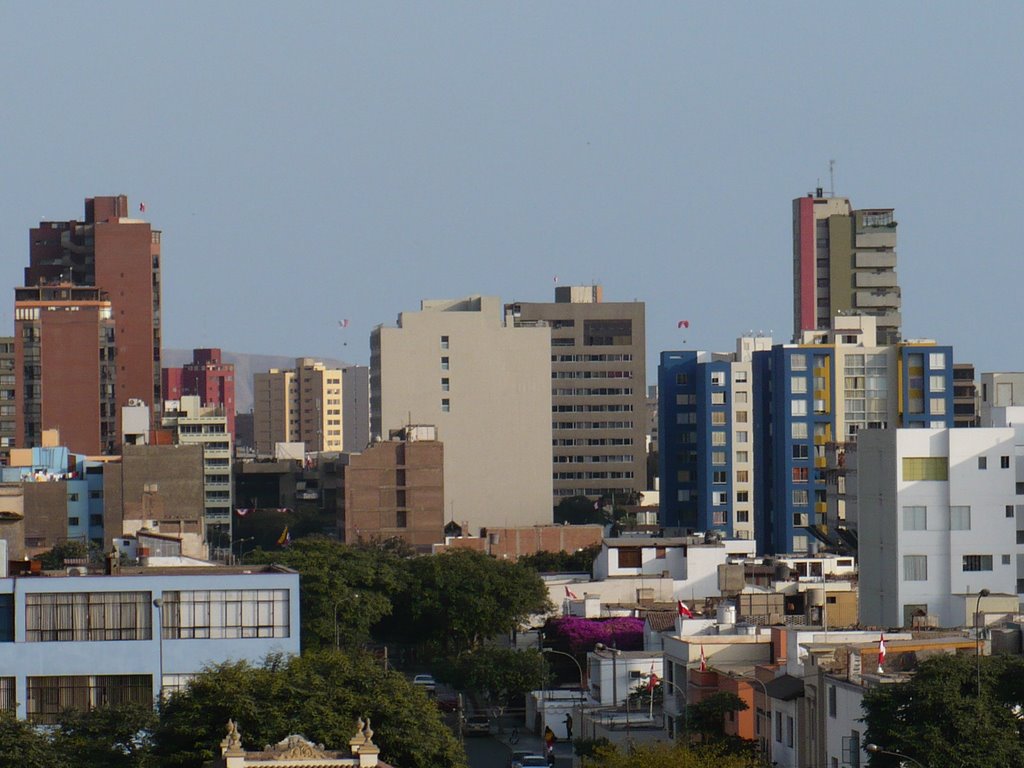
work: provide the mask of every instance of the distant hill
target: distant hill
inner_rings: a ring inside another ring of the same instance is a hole
[[[235,365],[235,396],[237,413],[246,413],[253,407],[253,374],[266,372],[272,368],[289,369],[294,367],[296,356],[281,356],[238,353],[222,350],[222,360]],[[190,362],[192,358],[192,350],[164,348],[162,364],[167,367],[178,367]],[[346,362],[332,358],[319,358],[329,367],[340,368],[348,366]]]

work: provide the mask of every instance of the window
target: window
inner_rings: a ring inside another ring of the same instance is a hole
[[[792,444],[792,458],[797,460],[802,459],[806,460],[809,456],[809,446],[805,444]]]
[[[736,452],[736,459],[737,463],[747,463],[749,460],[749,455],[748,451],[743,450]]]
[[[726,433],[720,430],[712,431],[712,445],[717,446],[724,446],[726,443]]]
[[[618,565],[622,568],[640,568],[642,564],[642,557],[641,548],[637,547],[618,547]]]
[[[724,471],[714,471],[712,475],[713,484],[726,484],[728,481],[728,473]]]
[[[69,527],[76,527],[80,525],[80,518],[76,516],[68,518],[68,523]]]
[[[1009,469],[1010,465],[1009,455],[1005,455],[1000,457],[1000,468],[1005,469]]]
[[[807,380],[805,376],[791,376],[791,392],[795,394],[803,394],[807,392]]]
[[[685,374],[677,374],[675,380],[677,385],[682,385],[684,386],[688,384],[688,376]]]
[[[726,464],[726,455],[725,451],[712,451],[711,457],[713,465],[721,466]]]
[[[748,375],[747,371],[741,370],[736,370],[734,381],[737,383],[746,383],[748,380]]]
[[[1015,518],[1015,510],[1014,505],[1005,505],[1005,518]]]
[[[776,712],[775,715],[776,719],[775,724],[775,740],[781,744],[782,740],[783,716],[781,712]]]
[[[809,469],[806,467],[794,467],[792,470],[792,482],[804,483],[808,482],[809,476]]]
[[[946,412],[946,403],[944,398],[939,397],[935,398],[930,398],[930,413],[933,415],[944,415]]]
[[[904,581],[927,581],[927,556],[923,555],[905,555],[903,559]]]
[[[749,482],[749,470],[736,470],[736,483],[745,483]]]
[[[154,695],[152,675],[84,675],[80,676],[50,676],[28,677],[26,681],[27,700],[26,705],[27,718],[30,722],[38,724],[54,724],[65,710],[87,711],[99,707],[131,703],[151,707]]]
[[[971,506],[950,506],[950,530],[971,530]]]
[[[933,369],[943,369],[946,367],[945,358],[945,354],[941,352],[934,352],[929,354],[929,367]]]
[[[902,462],[902,481],[948,481],[948,457],[903,457]]]
[[[712,392],[711,395],[711,405],[724,405],[726,402],[726,392]]]
[[[67,500],[70,502],[75,502],[79,501],[79,493],[73,492],[67,494]]]
[[[828,713],[829,717],[834,718],[837,716],[837,693],[836,688],[833,684],[828,687]]]
[[[655,548],[655,559],[666,559],[666,547],[660,546]]]
[[[749,491],[738,491],[736,494],[736,501],[739,503],[745,503],[749,502]]]
[[[944,376],[940,375],[933,375],[929,377],[929,391],[935,393],[944,392],[946,388],[946,380]]]
[[[748,411],[737,411],[735,415],[735,419],[737,423],[748,423]]]
[[[800,416],[807,416],[807,400],[795,399],[791,401],[791,415],[795,417]]]
[[[711,414],[711,421],[712,425],[726,425],[726,413],[723,411],[713,411]]]
[[[977,462],[979,470],[987,470],[987,457],[983,456],[979,456]]]
[[[714,510],[712,516],[712,521],[713,525],[727,525],[727,511],[723,510]]]
[[[927,508],[924,506],[903,506],[903,531],[927,530]]]
[[[440,336],[440,345],[441,349],[449,349],[449,336],[445,335]]]
[[[445,392],[450,391],[450,378],[441,378],[441,390]]]
[[[791,370],[796,371],[801,371],[806,370],[807,366],[806,354],[793,354],[790,356]]]
[[[1003,554],[1001,557],[1001,561],[1002,565],[1011,565],[1011,555],[1007,554]]]
[[[406,528],[408,523],[407,518],[407,514],[408,514],[406,510],[396,510],[396,528]]]
[[[792,747],[794,742],[794,719],[788,715],[786,717],[786,743],[788,747]]]
[[[290,636],[289,591],[285,589],[247,589],[243,590],[212,590],[168,591],[163,593],[161,618],[163,639],[276,638]]]
[[[749,437],[747,431],[736,431],[736,442],[744,444],[749,442]]]
[[[451,408],[450,407],[450,398],[442,398],[441,403],[441,412],[450,412]]]
[[[734,395],[734,401],[737,403],[748,403],[748,393],[745,391],[737,391]]]
[[[807,489],[797,489],[792,491],[792,502],[793,506],[804,507],[808,505],[809,498]]]
[[[791,422],[791,438],[795,440],[808,439],[808,426],[806,422]]]
[[[745,510],[738,510],[736,513],[736,523],[749,523],[749,511]]]
[[[441,359],[441,370],[450,370],[450,361],[448,356],[442,356]]]
[[[151,591],[131,592],[33,593],[25,594],[25,625],[27,642],[78,641],[152,640],[152,620]]]
[[[991,555],[963,555],[962,560],[962,570],[966,572],[993,571],[993,561]]]
[[[715,371],[711,373],[710,379],[713,386],[723,386],[725,383],[725,376],[724,372],[719,371]]]

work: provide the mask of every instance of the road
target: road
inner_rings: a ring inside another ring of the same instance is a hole
[[[464,742],[470,768],[507,768],[511,747],[493,734],[486,737],[467,737]],[[556,768],[572,768],[571,745],[559,743],[556,747]],[[527,732],[514,748],[530,750],[543,755],[543,745],[541,739]],[[505,734],[499,738],[507,739],[509,735]]]

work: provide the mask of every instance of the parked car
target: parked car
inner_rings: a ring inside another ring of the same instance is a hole
[[[471,715],[463,720],[462,728],[464,735],[488,735],[490,732],[490,718],[485,715]]]
[[[453,694],[442,694],[436,696],[435,701],[437,708],[442,712],[455,712],[458,708],[458,697]]]
[[[433,676],[429,674],[416,674],[413,679],[413,684],[424,688],[428,693],[432,693],[436,691],[436,682]]]
[[[512,752],[509,759],[508,768],[521,768],[521,762],[523,758],[535,754],[529,750],[519,750]]]
[[[548,768],[549,764],[547,758],[541,755],[531,753],[525,755],[518,760],[512,763],[512,768]]]

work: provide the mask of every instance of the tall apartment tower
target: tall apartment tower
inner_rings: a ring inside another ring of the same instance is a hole
[[[482,528],[550,523],[552,519],[551,386],[551,331],[546,325],[524,326],[503,323],[501,301],[495,297],[472,296],[462,300],[423,300],[420,312],[401,312],[397,327],[376,327],[371,334],[371,434],[386,440],[391,432],[411,424],[429,424],[437,426],[437,439],[444,444],[444,483],[446,518],[468,526],[474,535]]]
[[[873,342],[879,345],[897,344],[901,339],[901,296],[896,273],[896,224],[892,209],[874,209],[854,210],[847,198],[823,196],[819,187],[815,194],[793,200],[794,266],[794,341],[799,341],[803,332],[832,329],[834,317],[845,315],[869,315],[876,318],[877,337]]]
[[[510,303],[505,306],[506,324],[521,327],[549,326],[551,335],[552,436],[553,453],[553,504],[571,496],[616,497],[623,501],[647,487],[646,454],[647,413],[645,339],[645,306],[643,302],[604,302],[601,285],[556,287],[554,303]]]
[[[294,370],[271,369],[268,373],[254,374],[254,414],[255,450],[261,455],[273,454],[275,444],[281,442],[304,442],[306,452],[339,451],[343,449],[342,405],[342,370],[328,369],[323,362],[310,358],[298,358]]]
[[[343,450],[348,453],[356,453],[365,450],[370,442],[369,367],[353,365],[342,369],[342,404]]]
[[[222,407],[227,421],[228,432],[234,439],[235,431],[235,371],[233,363],[223,363],[221,350],[217,348],[193,349],[193,361],[181,367],[163,369],[163,391],[166,400],[179,400],[184,397],[197,396],[202,407]]]
[[[159,413],[163,402],[161,380],[161,233],[147,222],[130,217],[127,195],[86,198],[84,221],[44,221],[30,231],[30,264],[25,270],[25,287],[37,287],[67,284],[73,287],[94,287],[102,292],[111,305],[111,316],[116,332],[116,419],[120,418],[119,410],[131,400],[140,400],[151,405],[154,425],[159,424]],[[73,389],[78,383],[69,374],[66,386]],[[114,434],[120,434],[119,422]]]
[[[19,447],[43,446],[43,431],[59,429],[63,444],[75,452],[86,454],[113,453],[120,439],[117,427],[120,415],[116,400],[115,324],[112,304],[96,287],[77,287],[66,282],[15,289],[15,372],[14,402],[16,442]]]
[[[0,464],[5,465],[9,464],[10,449],[17,446],[16,403],[16,346],[14,337],[0,337]]]

